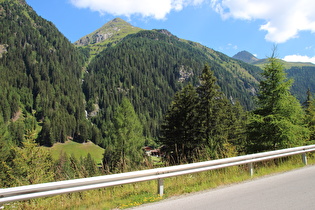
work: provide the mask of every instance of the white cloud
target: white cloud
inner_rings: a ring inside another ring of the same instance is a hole
[[[114,0],[116,1],[110,0],[69,0],[73,5],[79,8],[88,8],[93,11],[97,11],[102,14],[108,13],[114,15],[123,15],[129,17],[132,15],[140,15],[144,17],[152,17],[156,19],[164,19],[168,13],[169,13],[173,10],[178,11],[182,10],[185,7],[191,5],[197,5],[203,3],[204,0]]]
[[[216,12],[220,13],[223,19],[231,18],[249,20],[261,19],[267,22],[259,28],[267,31],[266,40],[278,43],[283,43],[290,39],[298,36],[299,31],[303,31],[307,30],[315,32],[315,0],[211,0],[212,7]]]
[[[315,64],[315,56],[313,57],[304,56],[300,55],[288,55],[284,57],[283,60],[290,62],[310,62]]]

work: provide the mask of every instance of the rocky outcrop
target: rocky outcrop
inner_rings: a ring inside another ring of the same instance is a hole
[[[177,80],[182,83],[186,80],[187,80],[194,75],[192,69],[190,69],[188,70],[184,68],[186,67],[182,65],[179,70],[180,78]]]

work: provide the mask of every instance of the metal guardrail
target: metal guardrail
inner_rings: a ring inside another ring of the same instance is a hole
[[[16,201],[27,200],[35,198],[51,196],[68,193],[77,192],[113,186],[153,180],[158,180],[158,192],[162,197],[164,188],[163,179],[165,178],[200,172],[234,166],[248,164],[250,175],[253,175],[253,163],[271,159],[300,154],[302,154],[302,161],[306,166],[307,162],[306,153],[309,152],[315,151],[315,145],[308,145],[310,146],[305,146],[279,150],[234,157],[209,161],[173,166],[153,169],[130,172],[118,174],[108,175],[86,178],[38,184],[17,187],[0,189],[0,206],[2,204]]]

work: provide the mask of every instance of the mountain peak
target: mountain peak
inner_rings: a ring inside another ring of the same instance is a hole
[[[114,18],[114,19],[108,22],[107,24],[110,23],[122,23],[120,22],[131,25],[129,23],[124,20],[120,18]],[[105,23],[105,25],[106,25],[106,24]]]
[[[113,41],[118,40],[129,34],[135,33],[143,29],[139,28],[138,28],[131,25],[131,24],[120,18],[116,18],[106,23],[100,28],[90,34],[83,37],[74,43],[76,45],[80,46],[84,46],[91,45],[99,43],[104,42],[109,39],[113,39]]]
[[[116,18],[104,24],[100,29],[96,30],[97,31],[108,30],[108,28],[113,28],[115,30],[119,30],[119,28],[126,27],[134,27],[131,24],[120,18]]]
[[[247,63],[253,63],[259,60],[259,59],[252,54],[247,51],[244,50],[244,51],[239,52],[232,57],[235,59],[237,59]]]

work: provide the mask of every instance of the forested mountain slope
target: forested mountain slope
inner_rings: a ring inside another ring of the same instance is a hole
[[[69,138],[73,138],[77,141],[84,141],[90,139],[100,144],[106,136],[106,128],[111,122],[114,110],[121,101],[122,96],[127,96],[131,101],[145,128],[145,136],[156,138],[162,117],[170,103],[174,93],[180,89],[188,82],[198,85],[200,72],[205,64],[209,64],[215,75],[222,90],[232,102],[239,100],[245,107],[249,108],[253,107],[252,95],[254,95],[259,76],[259,68],[234,60],[223,54],[212,50],[197,43],[179,39],[166,30],[155,30],[147,31],[134,27],[120,19],[115,19],[106,24],[100,29],[85,37],[86,42],[81,40],[81,47],[76,47],[67,40],[52,23],[38,16],[32,8],[27,5],[25,1],[10,0],[1,2],[0,7],[1,30],[0,43],[0,81],[1,133],[2,139],[13,139],[18,145],[22,141],[26,132],[30,130],[36,130],[38,142],[47,145],[51,145],[55,142],[62,142]],[[85,117],[85,108],[89,113],[90,119],[98,128],[89,124]],[[107,39],[103,38],[107,32]]]
[[[288,78],[292,78],[294,81],[291,90],[292,94],[297,97],[301,103],[305,102],[307,98],[307,91],[310,90],[312,94],[313,93],[315,92],[315,65],[314,67],[310,66],[294,66],[290,68],[286,70],[286,71]]]
[[[0,1],[0,105],[0,121],[1,139],[11,139],[19,145],[22,140],[26,131],[37,130],[40,134],[38,139],[44,144],[50,145],[56,142],[63,142],[69,136],[78,139],[83,139],[84,132],[87,128],[88,124],[85,118],[84,105],[84,95],[82,94],[81,85],[82,67],[85,61],[82,55],[58,30],[52,23],[40,17],[22,0],[5,0],[7,1]]]
[[[225,55],[196,43],[179,39],[166,30],[144,30],[137,33],[133,34],[127,36],[114,46],[108,47],[94,58],[89,64],[84,78],[83,89],[87,102],[89,111],[92,112],[96,107],[100,108],[98,114],[90,119],[102,130],[105,130],[112,118],[113,111],[121,101],[123,96],[127,96],[131,101],[145,128],[145,136],[157,137],[158,128],[163,115],[168,107],[175,92],[179,90],[190,81],[193,85],[198,86],[200,73],[204,65],[208,64],[218,79],[218,83],[222,90],[232,102],[239,100],[243,105],[249,109],[253,107],[253,102],[252,97],[255,93],[255,89],[258,82],[260,68],[232,59]]]
[[[280,60],[281,64],[283,65],[286,70],[286,71],[288,78],[290,78],[294,80],[293,84],[291,88],[291,93],[299,99],[301,103],[305,102],[307,94],[306,93],[308,89],[312,92],[315,92],[315,64],[308,62],[287,62],[283,60]],[[258,59],[253,55],[250,53],[246,51],[242,51],[233,56],[233,58],[240,60],[246,63],[250,64],[263,68],[264,66],[268,61],[267,59]]]

